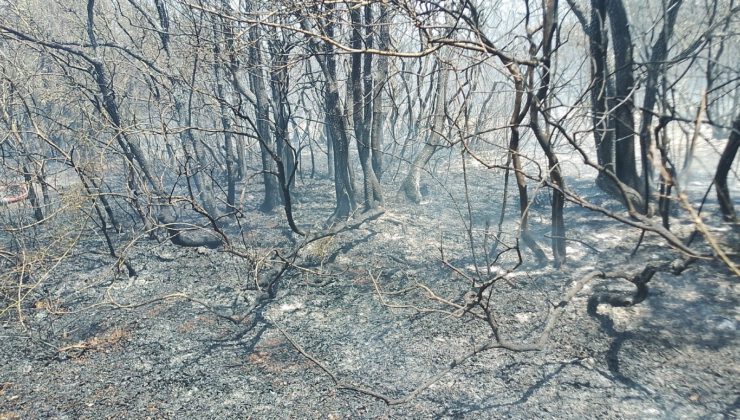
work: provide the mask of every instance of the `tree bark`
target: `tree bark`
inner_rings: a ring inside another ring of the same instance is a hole
[[[184,121],[186,128],[181,132],[182,146],[185,151],[186,156],[188,156],[186,144],[190,143],[193,149],[194,159],[187,159],[185,165],[191,169],[187,172],[195,182],[197,188],[200,201],[208,215],[214,220],[220,220],[220,212],[215,203],[212,187],[211,176],[204,176],[209,165],[206,158],[202,143],[196,138],[191,127],[193,127],[193,99],[194,91],[191,87],[188,92],[187,107],[184,111],[185,115]],[[190,82],[190,86],[195,86],[196,78],[196,74],[199,62],[199,56],[196,54],[194,59]],[[175,107],[180,115],[183,111],[183,104],[179,99],[175,98]],[[196,201],[196,196],[191,198]],[[182,115],[180,117],[182,121]]]
[[[530,126],[537,140],[544,152],[548,160],[549,177],[554,185],[552,189],[551,220],[551,232],[552,250],[554,259],[553,263],[555,267],[559,267],[565,262],[566,256],[565,236],[566,232],[563,215],[565,198],[564,194],[565,186],[564,179],[561,174],[560,164],[552,145],[552,135],[539,126],[539,114],[544,115],[546,122],[550,115],[545,107],[549,91],[551,76],[551,67],[552,45],[557,24],[557,0],[547,0],[542,3],[545,7],[543,18],[543,43],[542,74],[539,87],[533,96],[530,111]],[[529,73],[531,78],[533,73]]]
[[[520,219],[520,237],[524,245],[531,250],[535,257],[538,264],[545,262],[547,258],[544,252],[530,232],[528,223],[529,207],[530,204],[528,196],[526,178],[525,178],[519,151],[520,139],[520,126],[531,106],[531,99],[525,105],[523,102],[525,85],[524,80],[524,76],[518,67],[515,63],[508,63],[506,66],[510,73],[514,82],[515,88],[515,95],[514,106],[510,122],[510,130],[509,153],[513,168],[517,185],[519,199]]]
[[[606,171],[615,172],[614,137],[607,101],[607,85],[608,75],[607,56],[608,42],[606,28],[606,0],[591,0],[591,21],[587,33],[589,37],[589,42],[591,61],[591,88],[592,116],[594,137],[597,154],[597,162]],[[609,182],[603,172],[599,172],[597,184],[601,182]]]
[[[115,98],[116,96],[102,62],[97,58],[84,57],[92,66],[91,73],[99,90],[101,97],[102,107],[108,116],[116,131],[115,138],[132,170],[137,164],[145,179],[151,186],[160,205],[158,219],[175,220],[174,211],[164,202],[167,196],[162,183],[154,177],[148,160],[139,145],[137,140],[129,138],[123,126],[121,116]],[[94,32],[94,0],[88,0],[87,7],[88,16],[87,23],[87,32],[94,51],[98,44]],[[192,238],[193,247],[200,242],[200,238]],[[173,238],[173,243],[177,243]]]
[[[634,140],[635,131],[634,114],[634,71],[633,48],[628,17],[622,0],[609,0],[609,5],[607,9],[612,35],[615,65],[615,94],[613,100],[613,104],[615,124],[616,174],[621,182],[636,190],[640,188],[636,167]]]
[[[270,82],[273,102],[272,106],[275,123],[275,138],[277,150],[271,155],[277,168],[277,176],[282,196],[283,205],[289,225],[296,234],[304,235],[295,223],[292,208],[291,188],[295,185],[296,163],[296,151],[289,141],[289,131],[290,109],[288,103],[289,77],[288,64],[288,47],[279,40],[272,49],[272,57],[273,61],[270,71]]]
[[[266,88],[261,54],[259,29],[258,25],[252,25],[249,30],[249,39],[250,43],[248,55],[250,85],[255,97],[256,130],[260,145],[264,194],[260,210],[267,213],[272,211],[280,203],[280,199],[276,174],[277,172],[271,154],[275,146],[269,123],[269,101]]]
[[[653,112],[658,96],[658,77],[664,71],[668,48],[668,43],[672,36],[675,23],[682,0],[670,0],[664,23],[658,38],[652,48],[650,61],[647,65],[647,72],[639,133],[641,160],[643,181],[642,194],[643,206],[640,211],[647,215],[650,201],[651,182],[653,174],[648,156],[651,142],[651,127],[653,119]]]
[[[374,77],[374,88],[372,100],[372,133],[371,138],[372,160],[372,167],[379,182],[382,177],[384,168],[383,161],[382,149],[384,141],[384,128],[386,116],[384,109],[384,86],[388,78],[389,61],[387,56],[381,54],[377,59]],[[380,13],[378,21],[379,31],[378,49],[383,50],[387,50],[390,45],[390,40],[388,10],[386,4],[380,3]]]
[[[336,203],[335,210],[330,220],[343,220],[348,218],[351,212],[356,209],[355,189],[349,165],[349,144],[348,125],[345,114],[340,102],[340,95],[337,80],[337,67],[336,58],[332,44],[325,41],[322,49],[316,40],[308,39],[309,44],[316,55],[316,59],[325,77],[324,99],[326,128],[327,136],[332,142],[335,193]],[[335,5],[331,3],[325,3],[325,19],[320,25],[328,38],[332,38],[334,34]],[[305,20],[300,22],[304,29],[308,30]]]
[[[370,136],[372,121],[372,55],[354,51],[352,55],[351,65],[350,86],[352,94],[352,115],[355,138],[363,174],[364,205],[366,210],[375,209],[383,200],[380,191],[380,185],[373,168],[371,158]],[[352,25],[352,35],[350,44],[353,49],[358,50],[363,48],[361,13],[359,7],[353,7],[350,11],[350,17]],[[370,31],[369,22],[371,18],[370,5],[366,5],[365,10],[365,18],[368,30]],[[372,47],[372,37],[369,32],[364,44],[368,48]]]
[[[408,173],[401,185],[398,195],[402,198],[414,203],[420,203],[422,198],[420,190],[420,183],[421,171],[427,164],[433,155],[442,145],[442,138],[441,131],[443,128],[446,115],[447,89],[449,70],[444,63],[440,63],[437,85],[435,93],[435,97],[434,114],[432,118],[432,124],[428,140],[423,147],[410,166]]]
[[[225,159],[227,188],[226,201],[228,206],[235,208],[236,204],[236,185],[238,173],[237,168],[238,163],[235,154],[233,137],[231,125],[228,116],[228,111],[226,105],[226,95],[222,79],[222,74],[221,53],[220,42],[214,43],[214,59],[213,68],[215,80],[216,92],[219,103],[219,108],[221,113],[220,118],[221,126],[224,132],[224,139]],[[218,37],[219,29],[214,21],[213,35]]]
[[[720,158],[714,180],[721,212],[725,221],[735,223],[737,219],[736,214],[727,183],[728,174],[740,148],[740,113],[734,120],[732,131],[727,144]]]

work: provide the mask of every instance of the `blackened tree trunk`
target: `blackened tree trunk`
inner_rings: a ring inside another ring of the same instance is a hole
[[[158,32],[163,48],[168,55],[170,54],[169,47],[169,18],[167,10],[165,4],[165,0],[154,0],[157,9],[159,20],[160,25],[160,29]]]
[[[336,207],[333,217],[339,220],[346,219],[357,206],[355,198],[355,189],[351,177],[349,167],[349,138],[345,119],[340,103],[338,87],[335,81],[328,81],[325,93],[325,102],[333,149],[335,193],[336,197]],[[335,61],[332,57],[326,61]]]
[[[349,160],[349,144],[348,125],[344,111],[340,101],[340,94],[337,79],[337,64],[333,45],[325,41],[321,47],[316,40],[308,39],[309,44],[316,56],[317,61],[325,78],[324,99],[326,128],[327,136],[331,141],[333,154],[334,181],[336,202],[335,210],[330,220],[340,220],[347,219],[356,208],[355,188],[350,171]],[[336,15],[334,3],[325,3],[324,18],[319,19],[319,24],[328,38],[333,38]],[[308,30],[307,21],[301,21],[304,30]]]
[[[635,132],[634,113],[634,70],[633,49],[630,26],[626,11],[622,0],[609,0],[607,8],[611,30],[615,65],[615,90],[613,102],[615,129],[616,171],[617,176],[621,182],[636,190],[640,187],[636,167],[634,139]]]
[[[543,114],[547,123],[549,115],[546,105],[550,85],[551,73],[552,44],[557,24],[557,0],[547,0],[543,2],[545,10],[543,16],[543,44],[542,49],[543,53],[540,83],[536,90],[536,94],[532,95],[530,111],[530,126],[537,140],[544,152],[548,160],[549,177],[553,185],[551,210],[551,232],[552,250],[554,259],[553,263],[555,267],[559,267],[565,262],[566,256],[565,236],[566,232],[563,215],[565,199],[564,193],[565,187],[564,179],[562,176],[559,161],[552,146],[552,134],[539,125],[539,114]],[[530,73],[531,78],[534,73]]]
[[[11,106],[5,106],[0,112],[3,120],[9,131],[10,137],[15,140],[15,148],[24,161],[19,169],[22,173],[25,184],[25,193],[18,194],[17,197],[27,196],[34,211],[34,217],[39,222],[44,221],[44,213],[42,209],[41,203],[35,189],[34,180],[40,178],[29,169],[29,164],[33,164],[33,154],[29,153],[27,146],[28,140],[26,135],[19,130],[18,123],[19,118],[15,115]],[[15,202],[17,199],[9,198],[0,202],[0,205]],[[10,89],[10,97],[14,96],[15,87],[11,82]]]
[[[384,126],[386,115],[384,108],[384,85],[388,79],[389,59],[384,54],[377,57],[377,63],[375,68],[373,94],[372,101],[372,129],[371,138],[372,160],[372,167],[379,182],[382,177],[384,168],[383,163],[382,149],[384,141]],[[390,39],[388,10],[386,5],[381,2],[378,23],[379,28],[378,49],[383,50],[387,50],[390,46]]]
[[[591,61],[591,90],[592,116],[594,137],[597,154],[597,161],[604,171],[615,173],[614,132],[610,128],[612,127],[610,115],[608,111],[607,97],[608,69],[607,63],[608,37],[606,30],[606,0],[591,0],[591,20],[588,30]],[[612,181],[601,171],[597,179],[597,185],[602,185]]]
[[[273,60],[270,70],[270,82],[273,102],[272,106],[275,123],[275,138],[277,150],[271,155],[277,170],[277,176],[282,196],[282,200],[287,220],[292,230],[296,233],[303,235],[302,231],[295,224],[292,207],[291,189],[295,184],[296,162],[296,151],[289,141],[290,108],[288,102],[289,79],[288,62],[289,46],[281,41],[277,41],[270,46]]]
[[[330,128],[331,122],[327,113],[325,113],[324,118],[324,136],[326,141],[327,159],[327,175],[329,179],[334,179],[335,173],[334,169],[335,165],[334,160],[334,141],[332,135],[332,129]],[[326,105],[324,109],[328,109]]]
[[[108,75],[102,62],[96,58],[93,58],[77,53],[91,65],[90,71],[98,87],[103,109],[108,116],[116,132],[115,138],[123,153],[132,172],[137,165],[145,179],[152,188],[160,206],[157,219],[168,223],[175,220],[175,214],[172,208],[166,204],[167,194],[161,181],[153,175],[150,164],[139,144],[138,139],[129,137],[122,123],[121,114],[119,110],[113,85],[109,80]],[[94,0],[87,0],[87,33],[94,51],[98,45],[94,30]],[[183,232],[182,236],[188,238],[192,246],[198,246],[207,242],[199,233]],[[213,239],[211,234],[210,245],[221,244],[221,239]],[[173,243],[179,244],[172,237]]]
[[[288,92],[290,83],[288,65],[288,46],[279,41],[276,46],[272,50],[272,56],[273,62],[270,69],[270,81],[272,96],[272,106],[275,125],[275,137],[277,149],[276,151],[280,159],[286,178],[284,183],[286,187],[292,188],[295,183],[295,173],[297,169],[297,159],[295,147],[289,142],[290,136],[289,128],[290,120],[290,110]]]
[[[275,146],[269,123],[269,102],[265,80],[260,46],[261,40],[258,26],[253,24],[249,31],[249,39],[250,43],[248,56],[250,84],[255,97],[255,124],[260,146],[264,191],[264,195],[260,210],[264,212],[271,212],[280,202],[280,198],[275,165],[271,156]]]
[[[725,221],[734,223],[737,219],[733,203],[730,194],[727,182],[728,175],[740,147],[740,114],[735,118],[730,136],[727,144],[722,154],[719,162],[714,180],[721,212]]]
[[[373,168],[371,158],[370,136],[372,121],[372,55],[355,51],[352,55],[350,85],[352,96],[352,115],[354,132],[363,173],[364,204],[366,211],[375,208],[383,201],[380,191],[380,185]],[[350,16],[352,27],[351,47],[356,50],[363,48],[361,12],[357,6],[350,10]],[[365,18],[368,35],[365,41],[366,48],[372,48],[372,36],[369,24],[372,20],[371,5],[365,5]]]
[[[672,36],[675,23],[682,0],[670,0],[664,23],[658,38],[652,48],[650,60],[647,64],[647,72],[639,133],[643,185],[642,189],[643,197],[643,209],[638,209],[647,215],[650,199],[650,186],[653,172],[648,156],[651,140],[651,127],[653,119],[653,112],[658,96],[658,80],[665,68],[665,62],[668,50],[668,43]]]
[[[219,220],[221,215],[214,198],[212,184],[212,177],[208,174],[207,169],[209,165],[203,145],[199,139],[197,139],[191,127],[194,127],[193,114],[193,101],[194,89],[188,89],[187,106],[185,110],[181,100],[175,97],[175,107],[179,115],[183,112],[186,112],[184,118],[180,115],[180,119],[184,121],[185,129],[181,132],[182,146],[185,154],[188,158],[185,163],[188,177],[194,180],[197,190],[197,196],[191,191],[193,201],[199,200],[205,210],[212,220]],[[195,86],[197,70],[199,66],[199,55],[195,54],[190,80],[190,87]],[[194,156],[189,156],[187,148],[188,142],[192,147]]]
[[[515,92],[514,105],[510,122],[509,158],[512,164],[517,184],[519,198],[520,218],[520,222],[519,235],[524,245],[531,250],[537,260],[537,264],[544,264],[547,258],[543,250],[538,244],[530,232],[528,220],[529,210],[529,201],[526,180],[523,169],[519,150],[520,142],[520,127],[531,105],[531,100],[524,104],[523,103],[525,85],[524,80],[524,76],[517,65],[510,61],[506,66],[510,73],[514,82]]]
[[[591,82],[590,92],[592,108],[593,133],[597,155],[597,161],[600,169],[595,183],[599,188],[623,202],[629,208],[641,210],[645,208],[641,194],[633,186],[639,185],[634,154],[634,125],[632,96],[634,83],[631,40],[626,12],[620,0],[616,0],[618,5],[607,0],[590,0],[591,10],[590,22],[574,0],[568,0],[571,9],[583,28],[589,39]],[[607,20],[609,20],[614,40],[615,71],[610,70],[608,48]]]
[[[224,132],[224,139],[225,159],[227,188],[226,201],[228,206],[235,207],[236,203],[236,185],[238,173],[237,167],[238,163],[235,154],[234,144],[232,130],[230,121],[228,117],[228,112],[226,104],[227,100],[222,77],[221,50],[219,42],[214,42],[214,59],[213,68],[215,80],[217,98],[219,102],[219,108],[221,113],[220,118],[221,125]],[[218,36],[218,26],[214,21],[214,36]]]
[[[241,81],[240,74],[240,63],[237,58],[237,54],[235,42],[237,38],[234,29],[232,20],[227,17],[233,12],[228,0],[221,0],[221,26],[224,39],[226,59],[224,63],[227,77],[229,77],[232,87],[236,94],[249,99],[253,103],[257,100],[252,100],[251,95]],[[247,169],[246,142],[243,136],[236,136],[233,145],[236,152],[235,171],[237,180],[242,180],[245,178]],[[221,106],[227,105],[222,101]]]

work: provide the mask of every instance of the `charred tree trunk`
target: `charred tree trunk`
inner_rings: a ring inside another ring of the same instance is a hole
[[[327,138],[331,141],[333,163],[336,206],[330,221],[347,219],[352,211],[356,209],[355,189],[349,165],[349,143],[348,126],[344,111],[341,105],[339,88],[337,82],[337,66],[334,48],[331,43],[325,41],[321,47],[317,41],[308,39],[312,49],[317,55],[316,59],[325,77],[324,100]],[[327,37],[332,38],[334,34],[335,5],[331,2],[324,5],[326,19],[319,23]],[[304,29],[308,29],[306,21],[301,22]]]
[[[199,64],[199,57],[196,53],[193,63],[193,68],[191,73],[190,84],[191,88],[188,89],[187,106],[184,120],[186,129],[181,132],[182,144],[187,156],[186,144],[190,142],[194,155],[194,159],[187,159],[185,164],[189,166],[189,174],[195,182],[198,191],[199,201],[212,220],[220,220],[220,212],[215,203],[212,186],[211,177],[207,172],[209,165],[206,159],[206,154],[203,145],[200,140],[196,138],[191,127],[193,127],[193,102],[194,90],[191,86],[195,86],[197,69]],[[178,114],[182,112],[183,105],[176,97],[175,104]],[[191,198],[196,201],[196,196]]]
[[[166,9],[164,0],[154,0],[155,4],[158,14],[160,26],[160,30],[158,32],[163,48],[168,55],[170,54],[169,47],[169,17]]]
[[[552,250],[554,259],[553,263],[555,267],[559,267],[565,262],[566,256],[565,236],[566,232],[563,215],[565,199],[564,193],[565,189],[564,179],[561,174],[560,164],[552,145],[552,133],[549,133],[539,125],[539,114],[543,115],[546,123],[549,118],[549,113],[545,106],[549,92],[551,72],[552,45],[557,24],[557,0],[547,0],[543,2],[545,8],[543,18],[543,45],[542,72],[539,86],[531,99],[530,114],[530,125],[536,138],[548,160],[549,176],[553,185],[551,209],[551,232]],[[533,77],[534,72],[529,75]]]
[[[33,179],[33,175],[25,162],[22,167],[24,180],[26,184],[26,189],[28,192],[28,198],[30,202],[34,212],[34,217],[36,221],[40,222],[44,220],[44,214],[42,210],[42,206],[38,196],[35,189]]]
[[[380,191],[380,185],[372,166],[370,138],[372,113],[372,55],[359,52],[353,52],[351,66],[350,85],[352,96],[352,115],[354,132],[363,174],[364,206],[367,211],[376,208],[383,200]],[[356,50],[362,49],[363,45],[362,33],[361,12],[359,8],[355,7],[350,10],[350,16],[352,27],[351,47]],[[367,5],[365,9],[365,20],[369,32],[369,24],[372,19],[371,6]],[[366,48],[372,48],[372,35],[368,33],[365,43]]]
[[[384,168],[383,163],[382,149],[384,141],[384,126],[386,114],[383,108],[384,104],[383,93],[384,95],[384,86],[388,78],[389,61],[388,57],[384,55],[380,55],[377,59],[374,77],[374,87],[372,101],[372,129],[371,138],[372,160],[372,167],[379,182],[382,177]],[[383,50],[387,50],[390,46],[390,40],[388,10],[386,5],[381,3],[380,6],[380,13],[378,21],[379,30],[378,49]]]
[[[327,159],[327,175],[329,179],[334,179],[335,175],[334,166],[335,166],[334,159],[334,141],[332,135],[332,129],[330,128],[331,122],[328,113],[325,113],[324,124],[324,136],[326,141]],[[326,105],[324,109],[328,109]]]
[[[526,104],[523,104],[524,92],[525,87],[524,78],[518,66],[511,62],[506,65],[513,79],[515,87],[515,94],[514,107],[510,121],[510,130],[509,153],[516,179],[519,198],[520,218],[520,237],[524,245],[531,250],[535,257],[538,264],[544,263],[547,259],[546,255],[529,231],[528,217],[529,213],[529,202],[526,179],[523,170],[519,151],[520,139],[520,126],[531,106],[531,100],[528,100]]]
[[[446,65],[441,63],[440,67],[435,95],[435,103],[429,139],[425,144],[410,166],[409,171],[402,184],[399,191],[399,196],[413,203],[419,203],[422,197],[420,190],[420,180],[421,172],[433,155],[442,145],[442,139],[441,130],[443,129],[446,113],[447,89],[447,85],[449,70]]]
[[[275,146],[269,123],[269,101],[266,88],[261,56],[259,27],[253,24],[249,31],[249,39],[250,43],[248,59],[250,69],[249,74],[250,83],[255,97],[255,113],[256,119],[255,124],[260,146],[264,191],[264,195],[260,210],[264,212],[271,212],[280,202],[279,190],[276,176],[277,172],[271,154]]]
[[[275,137],[277,148],[277,153],[281,160],[286,177],[285,186],[291,188],[295,185],[295,174],[297,170],[297,156],[295,147],[289,142],[290,136],[289,128],[290,118],[290,108],[288,100],[289,76],[288,67],[287,52],[280,49],[273,52],[274,60],[270,75],[273,105],[273,114],[275,122]]]
[[[634,140],[635,131],[634,114],[634,73],[633,48],[628,17],[622,0],[610,0],[607,10],[611,28],[615,65],[615,94],[613,100],[614,108],[616,163],[616,173],[619,180],[635,190],[639,190],[639,181],[636,168]]]
[[[355,190],[349,168],[349,138],[346,123],[340,103],[338,87],[335,81],[327,81],[327,87],[325,93],[325,100],[330,137],[332,141],[333,162],[336,206],[333,218],[341,220],[346,219],[356,207]],[[333,57],[326,60],[334,62]],[[333,62],[330,67],[336,66]],[[333,77],[337,77],[335,71]]]
[[[288,102],[289,77],[288,66],[288,46],[279,43],[272,50],[273,61],[270,73],[270,80],[273,102],[272,106],[275,123],[275,137],[277,149],[272,155],[277,171],[277,176],[282,194],[282,200],[288,224],[295,233],[303,235],[302,231],[296,225],[293,216],[291,190],[295,183],[296,165],[296,151],[289,141],[290,108]]]
[[[610,115],[608,111],[607,94],[608,69],[607,62],[607,55],[608,43],[606,27],[606,0],[591,0],[591,21],[588,30],[591,61],[591,90],[592,116],[594,137],[597,154],[597,162],[604,170],[598,174],[597,185],[603,185],[612,181],[603,171],[615,172],[614,139]]]
[[[6,199],[5,197],[0,201],[0,205],[13,203],[28,198],[34,211],[34,217],[38,223],[44,221],[44,214],[41,203],[34,186],[34,178],[37,178],[33,172],[29,169],[29,163],[33,165],[32,156],[26,146],[27,140],[19,129],[12,107],[8,107],[2,111],[2,115],[13,139],[15,140],[17,152],[25,162],[22,162],[20,169],[24,178],[25,190],[17,194],[10,194]],[[11,84],[10,97],[14,94],[14,86]]]
[[[95,58],[83,56],[92,66],[90,71],[98,88],[103,109],[110,119],[116,132],[115,138],[132,171],[137,166],[153,190],[160,205],[158,219],[175,220],[175,215],[171,207],[164,205],[167,195],[161,182],[153,176],[150,164],[137,140],[129,138],[123,126],[121,117],[116,100],[116,96],[102,62]],[[94,0],[87,0],[87,32],[94,51],[98,44],[94,32]],[[201,242],[198,238],[194,238],[193,245]]]
[[[727,144],[722,154],[719,162],[714,180],[721,212],[725,221],[734,223],[737,219],[733,203],[730,194],[727,182],[728,175],[740,147],[740,113],[734,120],[732,131]]]
[[[659,75],[664,71],[668,48],[668,43],[672,36],[675,23],[682,0],[670,0],[664,23],[659,36],[652,48],[650,61],[647,65],[647,79],[645,83],[645,88],[639,132],[641,160],[643,181],[642,192],[643,207],[639,210],[647,215],[649,207],[651,183],[653,172],[648,158],[651,141],[651,127],[653,119],[653,112],[658,96],[658,83]]]
[[[221,26],[224,38],[225,48],[227,59],[224,63],[228,72],[227,74],[231,76],[231,83],[235,90],[240,93],[244,90],[239,80],[238,71],[239,66],[236,54],[235,40],[236,36],[233,29],[232,22],[226,18],[221,18]],[[243,180],[246,174],[246,156],[245,152],[244,141],[231,142],[236,152],[236,156],[232,158],[232,170],[235,175],[236,180]],[[222,0],[221,6],[222,12],[226,17],[231,10],[228,0]],[[224,122],[228,123],[228,119],[224,120],[224,114],[222,110],[222,125]],[[220,62],[217,58],[216,63],[220,69]],[[225,107],[225,103],[221,102],[222,109]],[[221,80],[217,76],[217,83]],[[230,136],[228,140],[233,140]],[[229,155],[227,151],[227,160]],[[216,46],[218,49],[218,42]],[[222,98],[225,97],[218,95]]]
[[[226,174],[227,189],[226,200],[228,206],[235,208],[236,204],[236,185],[238,173],[238,163],[235,154],[234,144],[232,130],[230,121],[228,117],[228,111],[226,105],[226,96],[222,78],[221,51],[219,43],[214,43],[214,62],[213,67],[217,96],[221,113],[220,118],[221,125],[224,132],[224,143]],[[214,35],[217,35],[218,31],[216,25],[214,25]]]

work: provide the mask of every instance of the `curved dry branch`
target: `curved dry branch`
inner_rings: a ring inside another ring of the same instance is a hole
[[[588,283],[597,278],[602,278],[612,275],[599,271],[593,271],[574,281],[568,291],[552,309],[545,320],[545,324],[539,336],[535,341],[528,343],[515,343],[499,337],[497,328],[493,325],[493,341],[478,344],[474,349],[452,360],[441,370],[402,397],[394,397],[387,394],[370,389],[363,386],[341,380],[337,374],[322,361],[308,352],[287,332],[274,321],[270,321],[286,338],[299,353],[315,364],[331,378],[337,389],[349,390],[370,396],[383,401],[389,406],[405,404],[416,398],[422,393],[456,368],[475,356],[493,349],[502,349],[517,352],[541,351],[545,348],[549,340],[550,335],[560,319],[565,309],[573,299]],[[484,311],[490,315],[485,306]],[[380,290],[376,288],[380,297]],[[384,302],[381,295],[380,300]],[[459,305],[450,305],[456,307]]]
[[[29,193],[28,186],[24,184],[18,184],[16,185],[4,186],[0,186],[0,205],[6,205],[16,203],[24,200],[28,198]]]

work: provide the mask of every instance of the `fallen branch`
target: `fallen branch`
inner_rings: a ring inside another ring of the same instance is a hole
[[[299,253],[301,249],[313,242],[328,237],[333,236],[346,231],[355,229],[367,222],[375,220],[379,218],[384,214],[384,210],[377,210],[365,213],[360,218],[348,220],[331,226],[327,229],[311,234],[306,235],[303,241],[297,246],[295,250],[288,255],[287,258],[293,258]]]
[[[29,193],[28,186],[21,184],[5,186],[0,186],[0,205],[7,205],[19,202],[24,200],[28,198]]]
[[[376,398],[385,402],[388,406],[405,404],[417,397],[424,391],[429,388],[450,372],[474,356],[493,349],[503,349],[518,352],[540,351],[544,349],[552,331],[567,306],[578,293],[591,281],[596,278],[603,278],[609,275],[600,271],[595,271],[574,282],[569,290],[549,314],[539,338],[534,343],[514,343],[501,339],[496,326],[492,325],[494,334],[493,341],[480,344],[470,351],[454,359],[443,369],[402,397],[397,398],[354,384],[342,381],[326,364],[306,351],[299,343],[274,321],[270,321],[286,338],[299,353],[314,363],[331,378],[337,389],[350,390]],[[490,312],[484,307],[486,313],[490,318]]]
[[[73,351],[79,351],[79,355],[89,350],[95,350],[114,345],[121,341],[129,332],[120,328],[115,328],[110,331],[100,336],[96,336],[84,341],[74,344],[58,348],[57,353],[65,353]]]
[[[133,304],[123,304],[119,303],[110,295],[110,287],[106,293],[109,300],[109,304],[118,309],[133,309],[152,304],[157,302],[176,299],[181,299],[195,303],[203,307],[216,316],[227,320],[235,324],[239,324],[247,317],[238,318],[220,313],[210,305],[199,299],[190,296],[181,292],[177,292],[159,297],[146,301]],[[247,311],[248,315],[251,311]]]
[[[418,282],[413,286],[401,290],[390,292],[382,290],[378,281],[380,275],[374,277],[370,271],[369,276],[372,281],[379,300],[382,305],[389,308],[400,309],[410,309],[420,313],[437,313],[456,318],[462,317],[469,306],[464,306],[443,298],[437,295],[427,286]],[[419,307],[414,305],[391,303],[386,300],[383,296],[391,296],[405,294],[419,289],[423,290],[427,294],[427,298],[444,304],[456,308],[456,311],[452,312],[439,309]],[[477,313],[472,315],[480,317]]]

